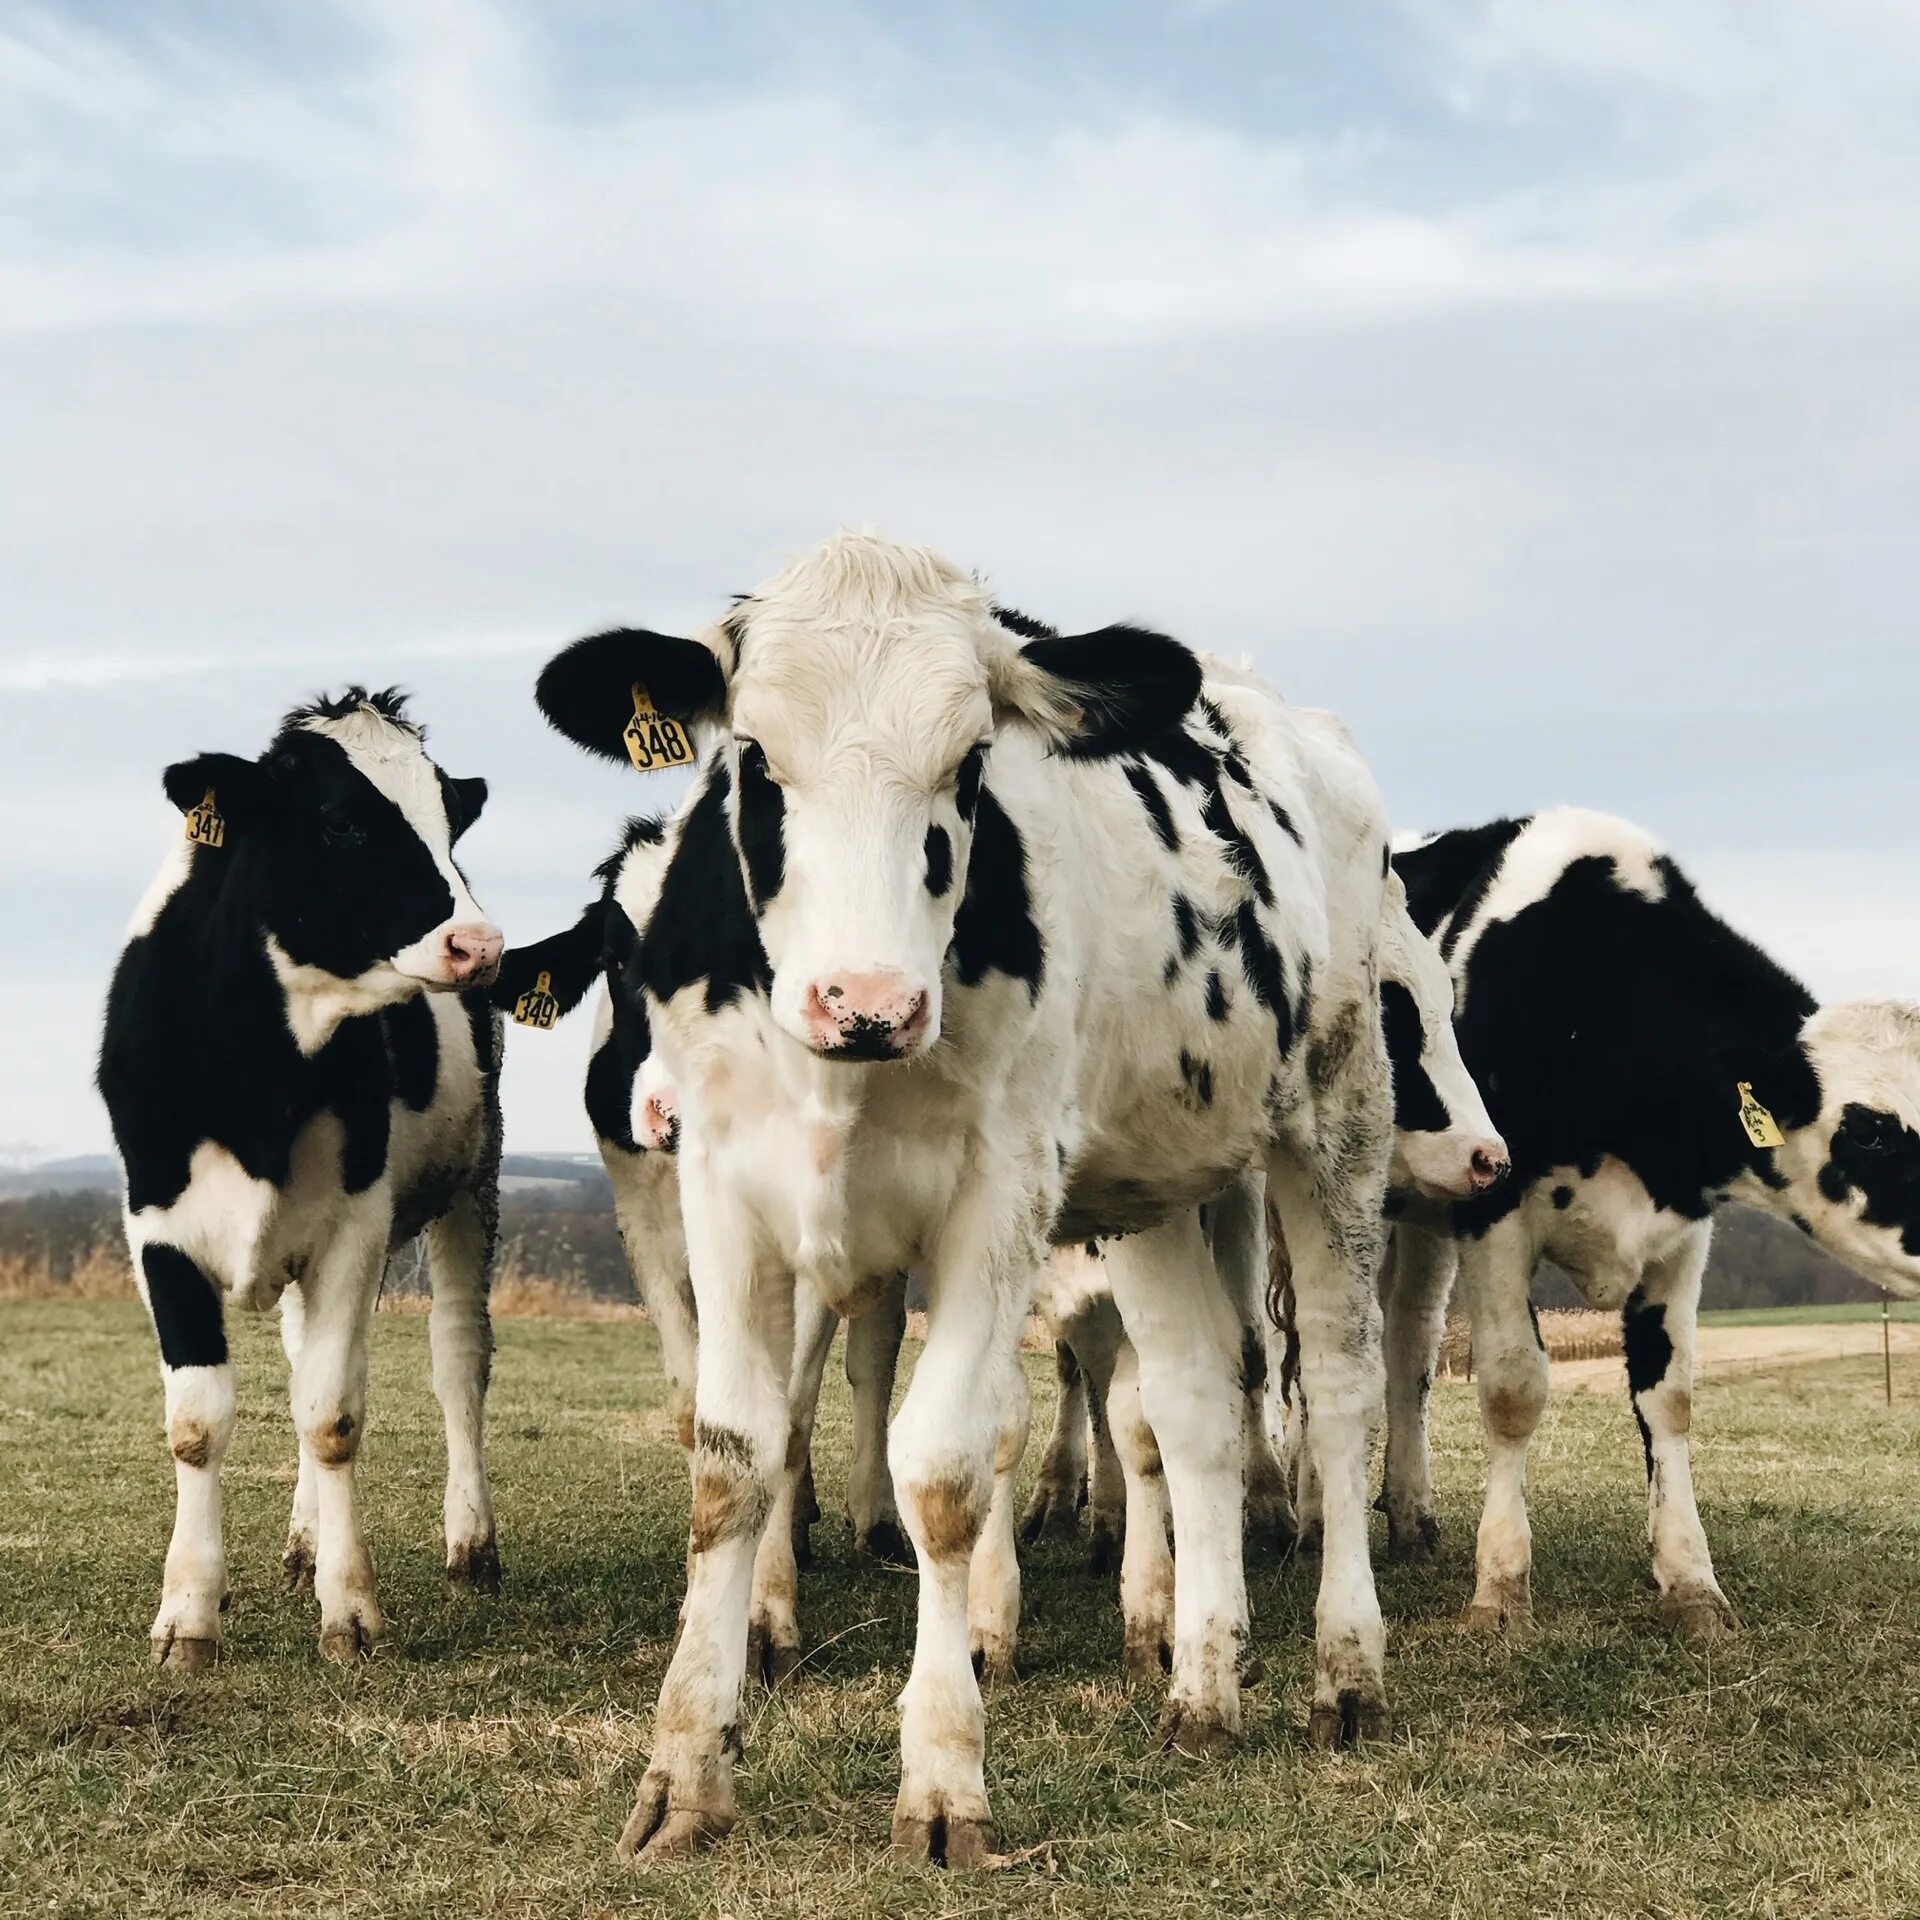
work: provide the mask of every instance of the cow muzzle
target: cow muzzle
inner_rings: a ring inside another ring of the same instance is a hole
[[[498,976],[504,947],[503,937],[498,929],[485,922],[458,923],[443,929],[439,936],[437,951],[441,980],[430,984],[441,984],[462,989],[491,986]]]
[[[806,990],[801,1011],[807,1042],[824,1058],[846,1061],[897,1061],[920,1051],[930,1030],[931,995],[902,974],[887,972],[844,973],[813,982]]]

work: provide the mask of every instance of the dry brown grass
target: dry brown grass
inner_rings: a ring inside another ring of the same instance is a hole
[[[75,1256],[65,1271],[57,1271],[49,1258],[0,1253],[0,1301],[124,1300],[136,1297],[131,1272],[123,1248],[96,1244]]]
[[[1584,1309],[1539,1311],[1537,1317],[1541,1339],[1550,1359],[1560,1361],[1603,1359],[1618,1356],[1623,1352],[1620,1322],[1617,1315]],[[1462,1379],[1470,1375],[1471,1343],[1469,1325],[1463,1316],[1449,1318],[1438,1356],[1438,1371],[1443,1378]]]

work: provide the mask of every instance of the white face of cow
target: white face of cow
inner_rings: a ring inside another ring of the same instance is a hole
[[[1902,1297],[1920,1297],[1920,1007],[1892,1001],[1855,1001],[1825,1007],[1809,1019],[1801,1037],[1820,1084],[1820,1112],[1814,1123],[1790,1130],[1774,1161],[1788,1183],[1776,1204],[1800,1218],[1821,1244],[1872,1282]]]
[[[864,535],[840,534],[740,602],[721,623],[691,641],[626,630],[581,642],[555,658],[540,678],[539,704],[555,725],[589,750],[625,757],[619,739],[639,684],[654,707],[700,733],[722,731],[732,829],[749,908],[770,968],[772,1016],[785,1031],[823,1057],[845,1061],[907,1060],[933,1046],[942,1029],[942,976],[985,813],[996,805],[982,784],[994,735],[1006,726],[1031,726],[1058,747],[1088,758],[1118,752],[1182,718],[1199,692],[1199,668],[1189,651],[1162,637],[1120,627],[1069,639],[1043,632],[1023,646],[979,584],[933,553]]]
[[[1383,1023],[1394,1083],[1395,1130],[1390,1182],[1394,1188],[1442,1200],[1463,1199],[1490,1189],[1504,1179],[1509,1165],[1506,1145],[1492,1124],[1479,1089],[1461,1059],[1453,1027],[1453,986],[1444,961],[1407,914],[1403,884],[1397,874],[1389,873],[1380,949]]]

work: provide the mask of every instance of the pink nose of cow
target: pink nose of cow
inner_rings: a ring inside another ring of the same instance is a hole
[[[1488,1191],[1500,1184],[1509,1171],[1509,1159],[1503,1143],[1475,1146],[1471,1154],[1469,1164],[1469,1179],[1471,1191],[1476,1194]]]
[[[498,929],[484,923],[450,926],[442,936],[442,955],[449,979],[457,986],[476,987],[490,985],[498,975],[503,948],[503,937]]]
[[[912,1051],[928,1029],[929,995],[895,972],[842,974],[809,986],[802,1015],[810,1039],[818,1051],[839,1059],[880,1060],[898,1058]]]

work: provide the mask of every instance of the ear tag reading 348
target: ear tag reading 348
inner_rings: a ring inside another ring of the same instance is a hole
[[[1777,1148],[1785,1144],[1784,1135],[1770,1111],[1754,1097],[1750,1083],[1737,1083],[1740,1097],[1739,1119],[1751,1143],[1759,1148]]]
[[[533,987],[518,997],[513,1005],[512,1016],[516,1023],[546,1030],[553,1029],[560,1012],[558,1001],[551,991],[551,974],[543,970],[538,973]]]
[[[660,713],[653,704],[644,684],[632,683],[633,715],[623,731],[623,738],[630,760],[637,771],[646,772],[692,764],[696,756],[685,730],[679,722]]]
[[[185,819],[185,837],[188,842],[218,849],[223,846],[226,827],[225,819],[217,810],[214,790],[210,787],[206,791],[201,802],[186,812]]]

